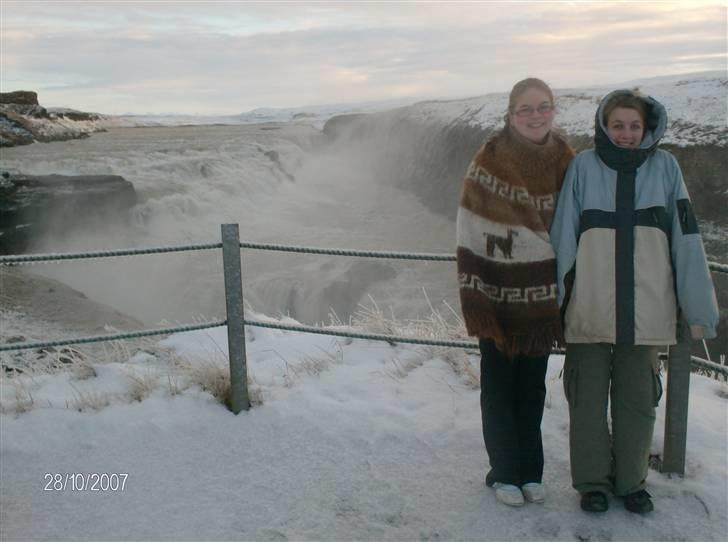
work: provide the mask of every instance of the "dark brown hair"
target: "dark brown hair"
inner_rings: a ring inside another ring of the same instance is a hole
[[[603,124],[607,127],[610,114],[618,107],[636,110],[641,116],[643,124],[646,125],[647,121],[647,106],[645,102],[639,94],[618,94],[612,98],[605,104],[603,112]]]
[[[547,94],[552,104],[554,104],[554,97],[551,89],[543,80],[536,78],[526,78],[516,83],[513,87],[509,95],[508,112],[513,113],[518,99],[523,93],[532,88],[535,88],[540,90]]]

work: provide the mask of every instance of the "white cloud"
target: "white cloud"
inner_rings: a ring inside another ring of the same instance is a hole
[[[722,6],[673,3],[465,3],[443,2],[428,3],[258,2],[83,2],[83,10],[74,2],[16,2],[4,0],[1,5],[1,90],[16,90],[20,84],[32,84],[44,105],[60,105],[110,113],[162,111],[211,114],[234,113],[260,106],[278,107],[382,99],[393,96],[434,97],[463,96],[508,89],[513,81],[528,75],[538,75],[556,86],[586,85],[701,69],[726,69],[726,8]]]

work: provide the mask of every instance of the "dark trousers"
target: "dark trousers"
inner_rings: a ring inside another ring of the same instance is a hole
[[[491,486],[497,482],[520,486],[529,482],[541,482],[544,462],[541,426],[546,390],[545,383],[548,355],[534,357],[518,356],[511,358],[497,349],[494,342],[489,339],[481,339],[479,343],[481,354],[481,410],[484,440],[491,468],[486,477],[486,485]]]

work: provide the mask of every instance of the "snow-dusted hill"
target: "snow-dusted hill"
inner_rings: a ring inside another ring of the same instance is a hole
[[[391,179],[397,186],[413,191],[429,206],[438,212],[454,218],[462,174],[477,148],[503,126],[509,93],[501,92],[463,99],[428,101],[397,109],[368,115],[333,117],[323,129],[341,152],[352,147],[366,154],[371,167],[377,169],[379,177]],[[573,89],[555,89],[557,108],[555,123],[577,151],[591,145],[594,132],[594,116],[600,101],[608,92],[620,88],[636,88],[660,101],[668,110],[668,127],[661,143],[677,157],[689,188],[703,219],[723,223],[725,218],[725,200],[728,196],[724,172],[728,169],[728,155],[724,149],[728,144],[728,76],[723,71],[698,73],[625,82],[608,86]]]
[[[663,143],[680,145],[711,144],[726,145],[728,141],[728,78],[724,72],[703,72],[699,73],[631,81],[609,86],[566,89],[555,89],[558,112],[556,123],[565,133],[573,136],[592,135],[594,128],[594,116],[600,99],[609,92],[618,88],[637,88],[642,92],[652,96],[665,105],[670,123]],[[509,93],[495,93],[459,100],[421,102],[407,109],[409,118],[449,124],[455,122],[486,129],[502,126]]]

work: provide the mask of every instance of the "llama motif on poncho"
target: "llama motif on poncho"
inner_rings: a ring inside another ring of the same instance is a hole
[[[567,167],[575,153],[558,135],[551,133],[543,146],[533,143],[507,128],[479,149],[466,172],[457,219],[457,262],[461,304],[468,335],[493,339],[500,350],[511,355],[519,354],[537,355],[549,352],[555,343],[563,341],[557,297],[555,259],[548,233],[558,192]]]

